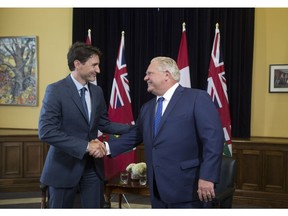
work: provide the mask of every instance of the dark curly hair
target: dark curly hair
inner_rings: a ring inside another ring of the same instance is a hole
[[[75,70],[74,63],[75,60],[79,60],[83,65],[92,55],[96,55],[100,57],[99,58],[102,56],[102,52],[97,48],[91,45],[81,42],[75,42],[70,48],[67,55],[68,65],[68,66],[71,72]]]

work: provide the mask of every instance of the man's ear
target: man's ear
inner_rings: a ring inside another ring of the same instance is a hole
[[[172,78],[172,77],[171,73],[167,70],[165,72],[165,80],[168,80]]]
[[[74,60],[74,65],[75,69],[78,69],[81,64],[82,63],[78,60]]]

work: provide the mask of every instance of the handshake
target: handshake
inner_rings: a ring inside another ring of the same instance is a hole
[[[104,143],[97,139],[93,140],[91,140],[88,144],[87,151],[89,154],[89,155],[94,157],[95,158],[101,158],[105,156],[106,155],[107,155],[106,145]]]

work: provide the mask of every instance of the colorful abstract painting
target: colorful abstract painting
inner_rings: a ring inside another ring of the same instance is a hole
[[[32,106],[37,106],[37,77],[38,73],[37,64],[37,40],[36,36],[31,36],[29,37],[0,37],[0,105],[9,105]]]

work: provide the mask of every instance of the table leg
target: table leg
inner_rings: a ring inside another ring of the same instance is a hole
[[[122,208],[121,203],[122,205],[122,194],[117,195],[119,196],[118,202],[119,208]]]
[[[111,208],[111,194],[110,190],[107,194],[107,191],[104,195],[104,200],[105,204],[104,202],[104,208]]]

